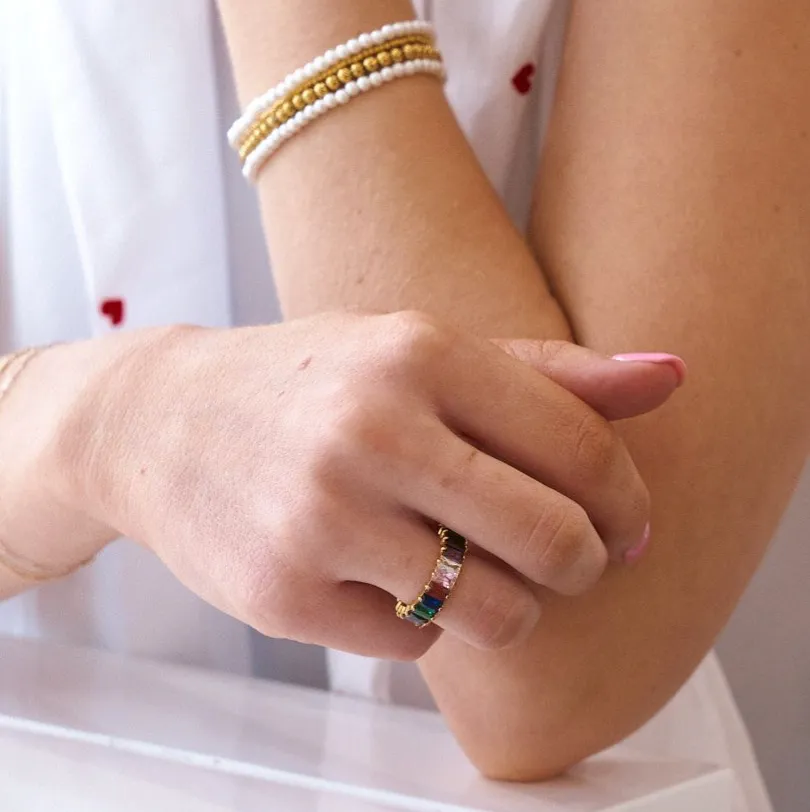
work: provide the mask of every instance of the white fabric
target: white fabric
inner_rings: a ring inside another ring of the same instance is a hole
[[[0,0],[0,234],[0,349],[101,335],[114,327],[100,310],[103,299],[121,299],[125,304],[125,328],[184,321],[213,325],[269,321],[277,311],[253,193],[242,182],[235,159],[226,148],[224,132],[236,112],[215,16],[208,0],[141,0],[137,3],[111,3],[106,0]],[[418,7],[436,22],[449,70],[448,96],[486,171],[519,226],[526,222],[544,120],[550,107],[566,7],[552,0],[427,0]],[[105,646],[114,650],[248,672],[251,667],[247,629],[188,594],[155,560],[130,544],[112,546],[86,572],[0,605],[0,631]],[[735,812],[770,812],[744,728],[713,654],[668,706],[630,741],[652,757],[684,757],[734,766],[742,788]],[[332,687],[380,699],[424,704],[429,698],[414,669],[331,652]],[[535,66],[532,91],[523,95],[512,86],[512,75],[526,63]],[[467,67],[474,52],[475,70]]]

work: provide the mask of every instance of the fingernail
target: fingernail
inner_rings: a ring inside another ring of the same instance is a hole
[[[682,385],[686,379],[687,369],[685,362],[678,356],[665,353],[628,353],[613,356],[613,360],[625,362],[638,362],[669,365],[675,371],[678,381],[678,386]]]
[[[626,552],[624,556],[624,562],[627,564],[633,564],[640,558],[648,546],[649,545],[651,532],[649,523],[647,523],[641,539],[637,544]]]

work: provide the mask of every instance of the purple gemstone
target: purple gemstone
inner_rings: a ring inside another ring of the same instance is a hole
[[[451,562],[460,565],[463,560],[463,555],[462,551],[451,547],[447,547],[442,555],[446,559]]]

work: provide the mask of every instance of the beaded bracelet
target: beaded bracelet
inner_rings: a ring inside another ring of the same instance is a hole
[[[243,163],[243,176],[254,181],[260,168],[279,147],[303,127],[329,110],[346,103],[356,96],[397,78],[419,74],[429,74],[444,79],[444,69],[440,53],[434,46],[433,25],[419,21],[407,21],[383,26],[377,30],[350,40],[291,73],[276,86],[252,101],[228,132],[228,139]]]
[[[12,550],[0,538],[0,565],[22,580],[32,582],[43,582],[62,578],[91,562],[92,558],[67,568],[56,570],[48,568],[27,559]],[[28,365],[32,361],[47,347],[33,347],[16,352],[0,358],[0,402]]]

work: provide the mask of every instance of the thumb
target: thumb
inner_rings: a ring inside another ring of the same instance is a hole
[[[607,419],[618,420],[636,416],[649,412],[661,406],[684,381],[686,376],[686,364],[678,356],[661,353],[638,353],[609,357],[570,342],[554,340],[511,340],[495,339],[494,343],[510,355],[535,369],[574,394]]]

